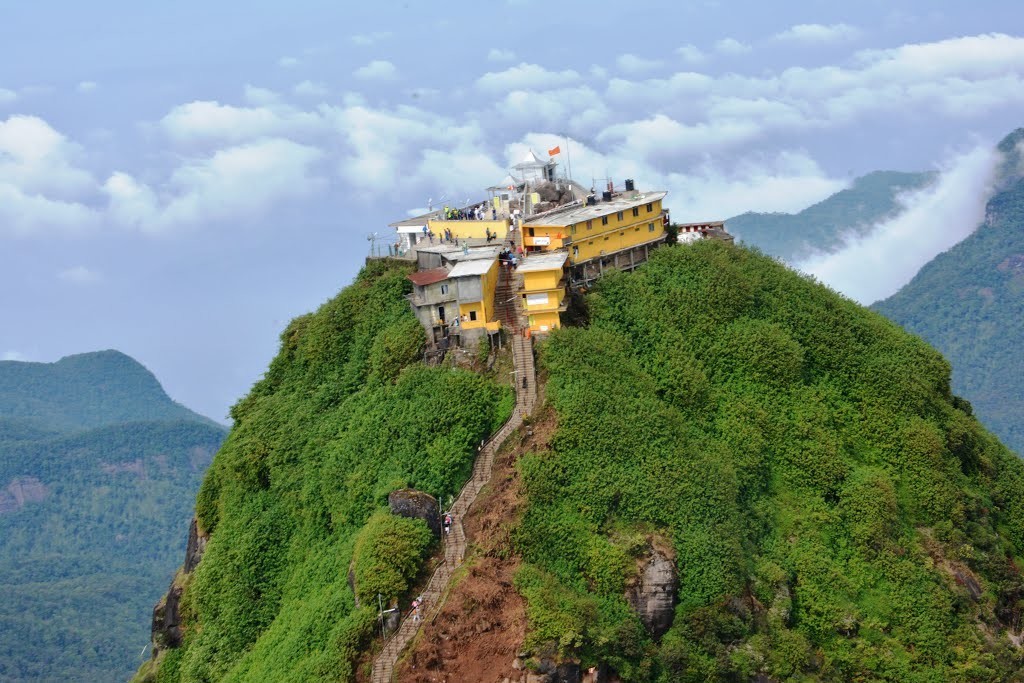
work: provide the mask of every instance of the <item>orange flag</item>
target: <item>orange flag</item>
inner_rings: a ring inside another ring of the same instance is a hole
[[[552,156],[556,155],[560,153],[560,146],[555,146],[555,147],[548,150],[548,152],[549,156]]]

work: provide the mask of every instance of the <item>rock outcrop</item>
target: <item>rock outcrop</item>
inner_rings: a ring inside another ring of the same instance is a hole
[[[636,583],[627,588],[627,599],[653,637],[657,640],[668,631],[672,624],[677,597],[678,578],[673,560],[667,554],[652,547],[642,562],[639,575]]]
[[[441,516],[437,500],[429,494],[414,489],[402,489],[391,492],[388,497],[388,504],[392,514],[399,516],[423,520],[434,535],[439,538],[441,536],[442,526]]]
[[[0,490],[0,514],[4,514],[17,511],[27,503],[41,502],[48,496],[49,491],[39,479],[30,476],[14,477],[5,488]]]
[[[193,517],[190,524],[184,562],[181,570],[172,581],[167,594],[154,606],[151,626],[152,656],[155,658],[160,650],[177,648],[181,645],[182,637],[179,606],[185,577],[192,573],[198,565],[204,553],[209,538],[198,530],[197,518]]]

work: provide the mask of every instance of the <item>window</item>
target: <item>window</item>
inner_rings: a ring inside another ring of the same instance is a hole
[[[622,211],[618,211],[620,212],[617,212],[617,217],[618,221],[622,221],[623,219],[624,214]]]
[[[438,317],[442,323],[445,321],[445,310],[443,306],[438,306]]]
[[[605,238],[604,236],[604,241],[608,241],[609,239],[609,238],[607,235]]]
[[[654,209],[653,202],[651,203],[647,203],[646,205],[647,211],[648,213],[653,212]]]
[[[531,237],[535,236],[534,235],[534,228],[529,228],[528,231],[528,235]]]
[[[654,232],[655,230],[655,225],[653,222],[648,224],[648,228],[649,232]]]
[[[592,227],[592,220],[589,220],[589,218],[586,222],[586,227],[589,231]]]
[[[442,284],[440,288],[441,293],[442,295],[446,295],[448,294],[449,286],[446,284]]]
[[[632,215],[635,217],[639,216],[639,207],[634,207],[632,210]]]
[[[572,255],[574,258],[579,256],[579,250],[577,246],[573,246],[572,249]],[[525,294],[524,297],[525,299]]]
[[[476,321],[477,319],[477,313],[475,310],[471,310],[469,314],[469,317],[470,321]]]
[[[640,231],[640,227],[638,225],[634,230],[636,231],[634,232],[638,232]]]
[[[602,225],[607,225],[608,223],[608,216],[603,216],[602,219]]]

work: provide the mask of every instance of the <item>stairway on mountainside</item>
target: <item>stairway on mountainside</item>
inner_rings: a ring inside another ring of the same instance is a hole
[[[521,277],[517,276],[509,266],[501,266],[495,297],[497,315],[511,340],[515,378],[516,405],[511,416],[481,448],[475,461],[471,477],[457,497],[451,509],[453,520],[451,531],[444,539],[444,559],[430,578],[422,594],[426,608],[421,610],[425,617],[428,610],[431,615],[436,614],[442,605],[449,582],[455,570],[463,561],[466,550],[466,538],[462,521],[479,493],[490,479],[495,454],[510,434],[522,424],[523,418],[532,412],[537,402],[537,391],[532,342],[525,334],[520,305]],[[371,683],[391,683],[398,657],[419,631],[421,623],[407,615],[396,631],[386,642],[373,664]],[[518,244],[519,235],[517,230],[515,236]]]

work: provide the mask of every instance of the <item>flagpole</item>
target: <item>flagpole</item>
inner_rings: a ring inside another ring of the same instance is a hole
[[[572,181],[571,164],[571,160],[569,148],[568,138],[569,137],[565,136],[566,145],[567,149],[566,148],[567,170],[570,182]]]

